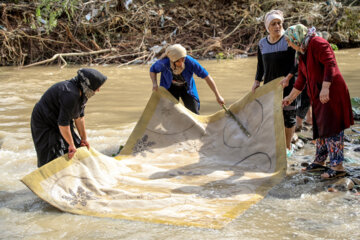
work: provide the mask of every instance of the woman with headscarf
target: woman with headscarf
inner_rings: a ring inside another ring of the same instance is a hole
[[[348,128],[354,123],[349,92],[346,84],[341,74],[336,62],[335,55],[329,43],[323,38],[316,36],[316,30],[314,27],[309,29],[302,24],[298,24],[290,27],[286,30],[285,35],[289,45],[297,51],[297,56],[299,63],[298,77],[290,94],[283,99],[283,105],[287,107],[300,93],[307,85],[307,91],[311,101],[312,106],[313,124],[313,138],[316,139],[316,154],[313,163],[304,169],[304,171],[325,171],[320,177],[328,179],[338,177],[345,176],[346,172],[343,165],[344,155],[344,129]],[[324,166],[328,154],[330,159],[330,168]]]
[[[205,80],[210,88],[214,92],[217,101],[220,105],[224,105],[224,99],[220,94],[213,79],[209,74],[195,59],[188,55],[185,48],[179,44],[175,44],[170,46],[166,49],[164,57],[153,64],[150,69],[150,75],[153,85],[153,91],[158,90],[157,73],[161,72],[160,85],[165,88],[178,100],[181,98],[186,108],[197,114],[199,114],[200,103],[198,94],[193,76],[194,72],[199,77]]]
[[[90,146],[87,140],[85,125],[84,111],[87,100],[98,92],[105,81],[108,78],[94,69],[82,69],[77,72],[79,74],[72,79],[60,82],[53,85],[45,92],[39,101],[34,107],[31,118],[31,128],[32,136],[37,154],[38,164],[38,168],[56,158],[67,153],[70,160],[75,153],[77,147],[86,146],[89,150]],[[74,122],[81,138],[75,133],[73,124]]]
[[[257,58],[258,58],[256,77],[252,89],[253,93],[260,86],[260,82],[264,82],[265,84],[279,77],[286,77],[280,82],[284,88],[284,96],[288,95],[293,87],[295,80],[294,76],[297,71],[297,67],[295,63],[295,51],[289,47],[284,37],[283,20],[284,22],[283,13],[279,10],[272,10],[265,15],[264,21],[266,29],[269,35],[263,38],[259,41]],[[296,121],[296,104],[294,103],[288,106],[283,109],[284,120],[287,152],[287,156],[291,156],[293,149],[292,151],[291,141],[294,134]]]

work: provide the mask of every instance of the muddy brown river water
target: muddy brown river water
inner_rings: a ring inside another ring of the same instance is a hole
[[[291,172],[292,166],[297,166],[303,161],[310,161],[314,151],[313,146],[309,145],[296,153],[288,162],[288,177],[271,191],[262,201],[255,205],[221,230],[205,229],[156,224],[125,220],[82,216],[61,212],[40,199],[19,181],[22,177],[36,169],[36,155],[31,137],[29,125],[30,116],[33,106],[47,88],[56,82],[72,78],[80,66],[72,66],[61,69],[57,66],[22,69],[11,67],[0,67],[0,239],[208,239],[360,239],[360,197],[351,192],[328,193],[323,185],[315,178]],[[111,155],[117,152],[119,145],[124,144],[140,116],[151,94],[152,85],[149,76],[149,64],[123,67],[109,66],[92,66],[108,76],[108,80],[99,93],[88,101],[86,112],[86,122],[90,144],[104,154]],[[215,80],[222,95],[229,105],[250,91],[256,71],[256,57],[250,57],[232,60],[212,61],[201,61],[202,65],[208,70]],[[349,49],[336,52],[337,60],[341,71],[347,83],[352,97],[360,97],[360,49]],[[211,91],[203,80],[196,78],[201,104],[201,114],[211,114],[221,109]],[[351,160],[346,165],[360,168],[360,154],[353,151],[354,146],[346,145],[345,153]]]

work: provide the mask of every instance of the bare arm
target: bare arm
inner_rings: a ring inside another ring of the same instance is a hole
[[[84,117],[80,117],[74,120],[75,122],[76,127],[80,135],[81,139],[81,146],[86,146],[89,150],[90,146],[89,143],[87,141],[87,136],[85,126],[85,119]]]
[[[328,82],[324,81],[322,85],[322,88],[320,92],[320,97],[319,95],[321,103],[325,104],[326,103],[330,100],[329,94],[329,90],[331,83],[332,82]]]
[[[150,77],[152,81],[153,85],[152,91],[156,91],[158,90],[157,77],[157,73],[151,72],[150,73]]]
[[[283,106],[287,106],[291,104],[301,92],[302,91],[295,89],[297,88],[293,88],[289,95],[287,96],[283,99],[282,104]]]
[[[214,93],[216,97],[218,103],[221,105],[225,104],[223,97],[220,94],[215,83],[215,82],[209,74],[208,76],[203,79],[207,82],[207,83],[210,88]]]
[[[76,147],[75,147],[73,139],[71,134],[70,125],[64,126],[59,125],[59,129],[61,134],[65,140],[68,144],[69,145],[68,150],[68,156],[70,160],[74,155],[76,151]]]
[[[289,84],[290,79],[294,76],[292,73],[289,73],[286,77],[281,80],[280,84],[281,84],[283,88],[287,87]]]
[[[255,80],[253,85],[252,88],[252,92],[255,93],[255,91],[260,85],[260,81],[256,80]]]

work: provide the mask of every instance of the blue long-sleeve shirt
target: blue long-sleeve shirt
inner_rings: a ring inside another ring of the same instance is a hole
[[[191,95],[200,103],[195,81],[193,77],[194,72],[198,77],[203,78],[207,77],[209,75],[205,68],[204,68],[192,57],[187,55],[185,58],[185,68],[181,74],[185,80],[188,86],[187,93]],[[167,89],[169,89],[171,85],[173,78],[172,72],[170,66],[170,60],[166,57],[155,62],[150,68],[150,72],[159,73],[161,72],[160,85],[161,86]]]

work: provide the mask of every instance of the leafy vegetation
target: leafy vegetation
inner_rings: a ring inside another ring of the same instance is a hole
[[[330,43],[331,47],[332,47],[333,51],[337,51],[338,50],[338,46],[336,44]]]
[[[64,14],[66,14],[69,21],[71,21],[75,13],[75,8],[78,6],[79,2],[78,0],[40,0],[40,2],[37,8],[36,9],[36,18],[39,24],[44,26],[48,34],[51,31],[56,27],[58,22],[58,18],[62,16]]]
[[[359,120],[360,120],[360,98],[358,97],[353,97],[355,98],[351,98],[352,109],[354,117],[354,119]]]

